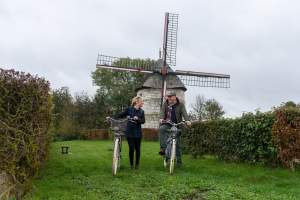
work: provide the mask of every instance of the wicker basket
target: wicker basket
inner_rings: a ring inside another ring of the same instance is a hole
[[[127,118],[123,119],[112,119],[111,117],[110,122],[110,126],[114,133],[116,133],[120,134],[120,133],[124,134],[126,130],[127,126],[128,120]]]

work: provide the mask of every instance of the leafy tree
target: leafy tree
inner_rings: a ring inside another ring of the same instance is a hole
[[[52,96],[53,107],[52,110],[52,125],[56,131],[60,126],[60,122],[66,118],[71,118],[71,110],[73,109],[72,100],[73,100],[68,87],[62,87],[59,89],[57,89],[53,91],[51,96]]]
[[[146,78],[145,74],[139,73],[120,71],[102,69],[98,68],[92,74],[92,78],[95,85],[99,86],[96,96],[104,98],[108,106],[107,110],[111,113],[112,112],[117,112],[121,110],[130,105],[130,101],[132,97],[136,96],[135,88],[141,87]],[[124,67],[128,65],[133,66],[143,66],[146,64],[149,66],[154,65],[155,61],[148,59],[142,60],[144,59],[138,59],[122,58],[113,64],[116,66],[122,66]]]
[[[91,129],[95,128],[96,124],[96,116],[95,103],[94,103],[92,98],[90,98],[86,92],[82,92],[77,94],[76,94],[74,98],[74,102],[73,119],[78,129]]]
[[[210,99],[205,102],[205,111],[206,119],[209,120],[213,120],[220,119],[225,113],[223,109],[222,105],[218,104],[220,103],[218,102],[214,99]]]
[[[282,107],[291,107],[296,108],[297,106],[297,104],[292,101],[288,101],[284,103],[283,102]]]
[[[54,140],[64,140],[77,139],[78,137],[78,130],[76,124],[74,120],[74,105],[73,98],[70,93],[68,87],[64,87],[57,89],[52,92],[52,100],[53,104],[52,113],[52,118],[51,131],[54,136]]]
[[[106,122],[105,124],[105,117],[110,115],[111,113],[110,107],[108,106],[109,102],[106,101],[106,96],[101,93],[96,93],[93,99],[94,109],[96,114],[95,115],[95,127],[98,128],[106,128],[107,124]]]

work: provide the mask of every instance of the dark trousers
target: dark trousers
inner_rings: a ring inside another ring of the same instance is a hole
[[[134,151],[135,153],[135,164],[136,166],[139,165],[140,157],[140,150],[141,142],[141,138],[127,138],[128,143],[129,147],[129,157],[131,166],[133,166],[134,160]]]

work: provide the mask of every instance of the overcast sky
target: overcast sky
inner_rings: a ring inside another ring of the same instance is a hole
[[[188,106],[195,101],[195,96],[200,94],[210,98],[214,98],[222,104],[228,116],[238,116],[245,111],[253,111],[259,107],[262,111],[268,110],[273,106],[289,100],[300,102],[300,93],[299,89],[300,81],[300,1],[296,0],[185,0],[150,0],[146,1],[138,0],[84,0],[0,0],[0,68],[13,68],[41,76],[49,80],[53,89],[65,86],[69,87],[72,93],[86,91],[92,96],[98,87],[93,86],[90,74],[94,70],[98,53],[116,56],[124,56],[146,58],[158,58],[158,50],[162,45],[164,18],[164,12],[179,13],[178,49],[177,54],[177,65],[174,69],[190,70],[231,74],[231,89],[224,89],[189,87],[186,96]]]

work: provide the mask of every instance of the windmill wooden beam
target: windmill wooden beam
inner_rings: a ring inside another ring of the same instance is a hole
[[[176,70],[174,73],[174,74],[179,75],[191,76],[204,77],[210,77],[223,78],[230,79],[230,75],[223,74],[211,73],[204,72],[188,71],[180,70]]]
[[[100,65],[96,65],[97,68],[107,69],[109,70],[124,71],[132,72],[147,73],[153,73],[153,71],[145,70],[141,68],[137,68],[123,67],[116,66]]]

